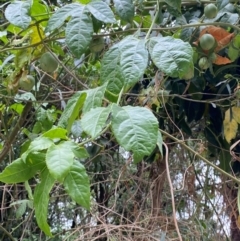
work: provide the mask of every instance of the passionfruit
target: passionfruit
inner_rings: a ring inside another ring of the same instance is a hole
[[[202,57],[201,59],[200,57],[198,64],[200,68],[200,69],[205,70],[209,68],[210,64],[210,63],[207,57]]]
[[[53,73],[58,67],[58,61],[56,60],[57,56],[53,53],[47,52],[43,54],[39,60],[40,66],[43,71],[49,73]]]
[[[215,38],[210,34],[203,34],[200,38],[200,45],[203,50],[208,50],[212,49],[215,44]]]
[[[35,84],[35,80],[33,76],[29,75],[27,75],[25,76],[20,78],[19,83],[19,87],[23,90],[27,91],[31,91]]]
[[[216,17],[218,12],[218,10],[215,4],[211,3],[207,5],[206,5],[204,9],[204,13],[207,18],[212,19]]]

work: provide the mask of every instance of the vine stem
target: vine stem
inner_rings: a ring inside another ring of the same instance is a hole
[[[166,153],[165,155],[166,169],[167,176],[170,189],[172,205],[172,211],[173,219],[178,236],[179,240],[180,241],[182,241],[181,233],[180,232],[177,221],[176,217],[176,213],[174,197],[174,192],[171,179],[170,173],[168,160],[169,154],[167,145],[163,142],[164,148],[165,146]]]
[[[156,12],[155,13],[153,20],[149,29],[145,37],[145,39],[146,41],[149,37],[155,23],[157,19],[159,12],[160,9],[159,4],[159,0],[157,0]]]
[[[197,156],[203,161],[207,164],[212,167],[219,172],[224,175],[231,179],[231,180],[236,182],[236,183],[240,184],[240,179],[237,178],[226,172],[211,162],[194,150],[190,147],[184,143],[184,141],[178,139],[165,131],[161,129],[159,129],[160,132],[164,135],[165,135],[176,142],[177,143],[181,145],[186,149],[193,153]]]

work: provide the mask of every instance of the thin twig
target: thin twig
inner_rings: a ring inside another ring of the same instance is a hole
[[[16,138],[19,131],[23,125],[26,119],[27,115],[31,109],[32,107],[32,102],[27,102],[19,119],[17,123],[10,134],[8,138],[5,142],[2,150],[0,154],[0,162],[2,162],[9,151],[9,148],[10,150],[12,144]]]
[[[11,239],[9,240],[16,241],[12,235],[0,224],[0,230],[1,230]]]
[[[168,158],[169,157],[168,152],[169,154],[167,145],[163,142],[163,144],[165,148],[166,152],[165,156],[166,166],[166,171],[169,184],[171,196],[172,205],[173,219],[175,226],[179,239],[179,241],[182,241],[181,233],[180,232],[177,221],[176,216],[175,204],[174,197],[174,192],[171,180],[169,167]]]

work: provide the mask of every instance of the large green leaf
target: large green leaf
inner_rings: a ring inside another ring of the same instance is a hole
[[[181,0],[173,0],[175,1],[171,0],[164,0],[165,4],[166,3],[173,8],[177,9],[180,13],[181,11]]]
[[[137,82],[138,82],[140,78],[143,74],[147,66],[148,62],[148,52],[146,48],[145,49],[145,44],[143,40],[140,40],[133,36],[128,36],[118,43],[109,49],[106,53],[103,58],[101,69],[101,83],[108,82],[107,90],[115,94],[118,94],[124,85],[128,88],[133,86]]]
[[[108,83],[107,88],[107,90],[115,94],[118,94],[121,90],[124,85],[124,79],[121,68],[120,67],[120,57],[121,55],[120,44],[114,44],[104,55],[102,61],[100,73],[100,77],[101,83]]]
[[[138,39],[133,36],[129,36],[122,41],[120,42],[121,48],[120,65],[124,78],[125,84],[127,88],[132,87],[135,83],[139,81],[140,78],[143,74],[148,64],[148,52],[146,48],[145,49],[145,44],[143,40]]]
[[[8,5],[5,11],[5,16],[8,21],[14,25],[19,27],[23,29],[26,29],[29,25],[31,21],[31,16],[30,18],[29,13],[32,3],[32,1],[30,0],[26,1],[15,1]]]
[[[66,177],[63,184],[65,188],[65,189],[69,195],[75,202],[89,210],[90,208],[90,185],[88,176],[84,167],[80,162],[76,161],[74,161],[70,171]]]
[[[30,152],[31,153],[47,149],[53,144],[53,141],[50,139],[46,137],[39,137],[35,139],[34,139],[30,144],[26,152],[23,153],[21,157],[23,160],[24,162],[26,159]]]
[[[59,120],[58,125],[59,126],[67,129],[69,133],[71,129],[71,127],[77,116],[78,116],[81,109],[82,108],[87,95],[86,93],[82,92],[78,91],[80,92],[75,93],[68,101],[66,106]]]
[[[102,102],[106,88],[106,85],[104,85],[93,89],[91,89],[84,91],[87,95],[86,99],[84,103],[83,109],[83,113],[85,113],[92,109],[93,108],[100,107],[102,104]]]
[[[30,160],[26,162],[25,162],[20,158],[17,159],[4,169],[2,173],[0,173],[0,181],[6,183],[17,183],[24,182],[28,180],[34,176],[38,171],[42,170],[45,166],[45,155],[42,153],[38,153],[37,155],[31,154],[29,156]]]
[[[109,6],[104,2],[102,1],[91,1],[87,6],[87,7],[91,13],[92,13],[95,18],[105,23],[115,23],[116,21],[113,13]]]
[[[89,112],[85,113],[81,120],[81,125],[84,131],[88,134],[93,138],[99,137],[98,136],[102,130],[107,124],[107,120],[109,116],[110,112],[110,108],[103,107],[99,107],[97,108],[91,109]]]
[[[50,173],[54,178],[60,182],[63,182],[64,179],[68,173],[73,163],[74,158],[74,154],[72,150],[70,149],[69,148],[68,142],[63,142],[57,145],[53,145],[49,148],[48,149],[46,155],[46,163]]]
[[[59,10],[55,12],[50,19],[49,18],[48,24],[45,30],[45,32],[51,32],[56,29],[57,29],[62,26],[64,22],[68,17],[72,16],[78,12],[81,14],[84,8],[85,7],[80,4],[76,3],[71,3],[73,4],[68,4],[58,9]]]
[[[112,116],[112,125],[111,123],[112,130],[119,144],[127,151],[132,151],[134,155],[134,161],[139,162],[146,155],[151,154],[157,143],[158,133],[158,122],[156,118],[151,111],[146,108],[142,107],[134,107],[130,106],[120,107],[113,103]]]
[[[128,21],[126,22],[131,22],[133,20],[134,14],[134,8],[133,1],[131,0],[113,0],[115,9],[117,14],[123,20]]]
[[[85,147],[80,146],[76,143],[72,141],[66,141],[68,142],[64,142],[64,146],[66,146],[63,148],[68,148],[74,153],[75,157],[76,157],[80,159],[84,159],[88,157],[89,157],[89,155]]]
[[[93,26],[91,18],[86,12],[81,12],[83,13],[79,13],[78,17],[74,16],[68,23],[66,29],[66,42],[69,48],[76,57],[80,58],[81,56],[86,50],[90,43],[92,39],[93,30]]]
[[[50,231],[50,228],[47,222],[48,206],[49,198],[49,194],[54,184],[55,180],[50,174],[47,168],[41,173],[41,181],[36,187],[34,193],[34,205],[36,218],[38,225],[45,234],[49,236],[53,236],[52,235]]]
[[[167,36],[169,37],[165,37],[159,38],[158,44],[155,44],[150,54],[155,65],[163,72],[168,75],[172,77],[177,77],[182,78],[186,73],[189,69],[190,66],[193,66],[193,52],[192,48],[190,44],[179,39],[175,39],[172,37]]]
[[[53,128],[50,130],[44,133],[42,136],[48,138],[53,139],[58,138],[63,139],[67,139],[67,130],[59,127],[54,127],[56,128]]]

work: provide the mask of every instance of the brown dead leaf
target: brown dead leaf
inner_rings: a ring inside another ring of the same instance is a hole
[[[228,64],[232,62],[229,58],[220,56],[221,55],[216,55],[217,57],[213,62],[214,64],[219,65],[223,65]]]

